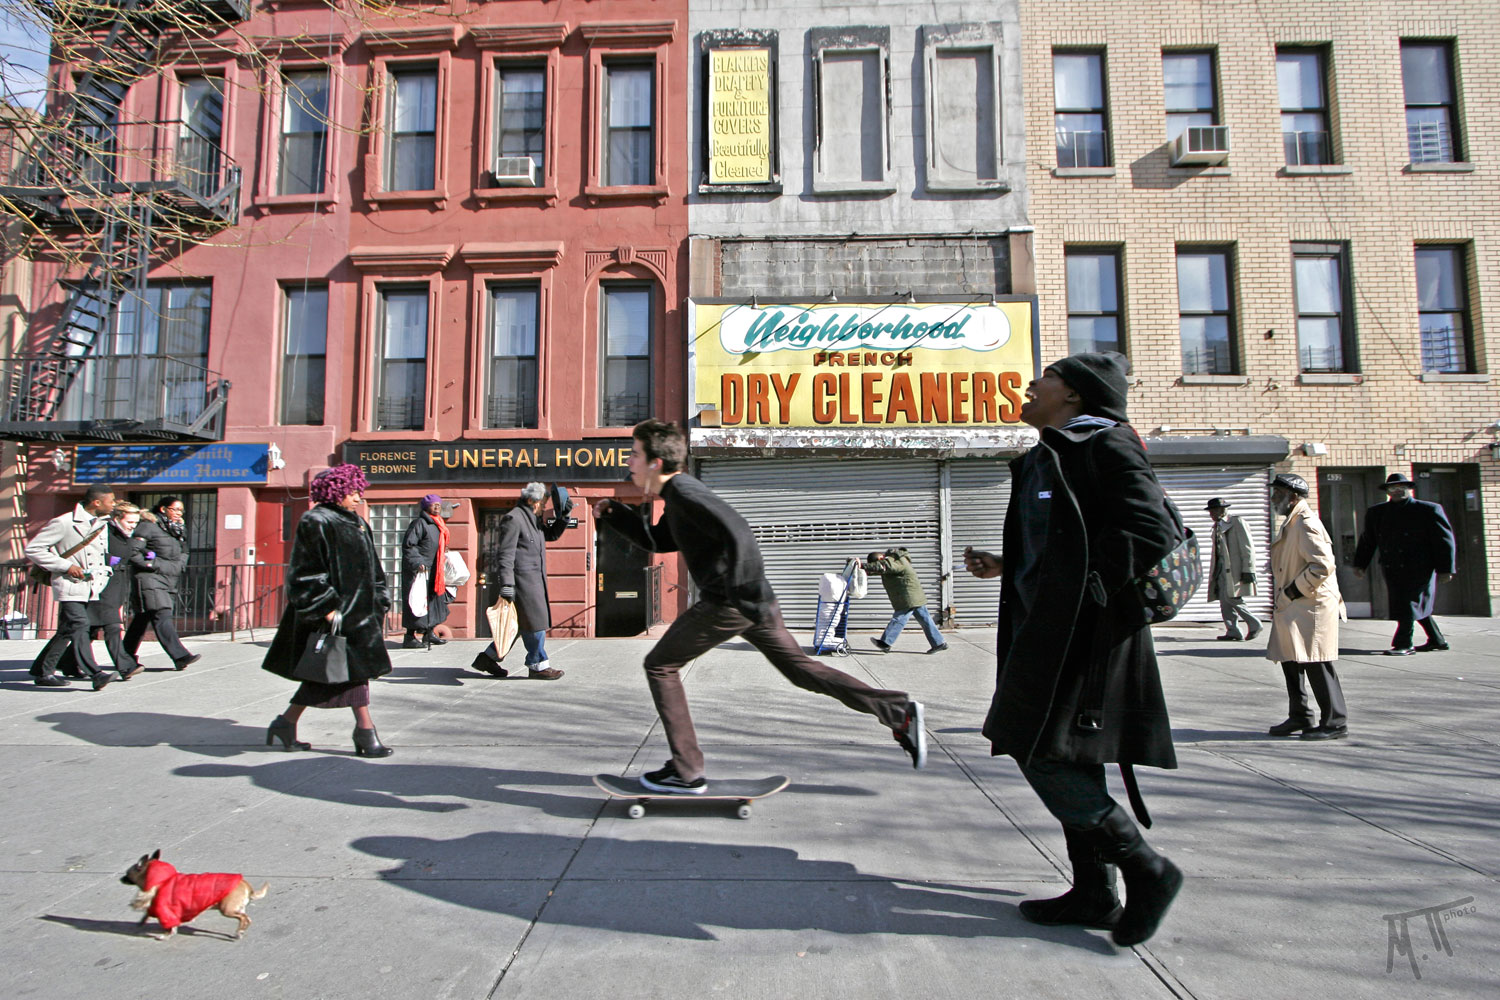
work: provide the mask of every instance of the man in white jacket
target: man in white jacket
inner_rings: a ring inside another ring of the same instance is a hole
[[[57,608],[57,631],[32,664],[31,672],[38,687],[67,687],[70,682],[56,673],[57,664],[71,643],[77,663],[90,677],[95,691],[120,678],[118,672],[100,669],[92,654],[87,604],[97,599],[112,574],[107,561],[107,519],[116,501],[111,487],[97,484],[89,486],[82,501],[71,511],[53,519],[25,546],[24,554],[33,564],[53,574],[51,585]]]

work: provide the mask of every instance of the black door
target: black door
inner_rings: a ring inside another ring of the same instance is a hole
[[[481,508],[477,510],[480,544],[476,592],[482,608],[477,616],[477,633],[479,637],[493,638],[487,614],[483,612],[493,606],[499,597],[500,583],[493,570],[498,560],[498,546],[501,522],[511,507]]]
[[[1321,520],[1332,538],[1337,565],[1337,582],[1351,617],[1375,617],[1384,615],[1386,607],[1385,587],[1377,562],[1372,563],[1362,580],[1353,572],[1353,561],[1366,513],[1370,506],[1385,499],[1381,488],[1384,478],[1383,468],[1360,468],[1320,468],[1318,473],[1319,511]]]
[[[1439,504],[1444,510],[1453,529],[1457,548],[1457,574],[1453,580],[1436,588],[1435,614],[1490,614],[1478,467],[1472,464],[1442,465],[1414,465],[1417,498]]]
[[[647,627],[646,570],[650,554],[625,541],[617,532],[601,527],[596,533],[596,570],[594,584],[596,608],[595,621],[595,635],[601,637],[638,636]]]

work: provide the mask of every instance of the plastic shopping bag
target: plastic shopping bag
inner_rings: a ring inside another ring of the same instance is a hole
[[[424,571],[417,574],[414,579],[407,597],[407,602],[412,615],[418,618],[424,617],[428,611],[429,599],[428,574]]]
[[[444,568],[444,577],[447,588],[451,590],[467,583],[472,576],[462,556],[458,551],[450,549],[445,553]]]

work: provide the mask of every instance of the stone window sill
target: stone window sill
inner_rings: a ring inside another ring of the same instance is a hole
[[[1183,374],[1180,378],[1180,384],[1187,386],[1243,386],[1249,384],[1249,377],[1244,375],[1212,374]]]
[[[1168,176],[1186,176],[1190,177],[1203,176],[1212,177],[1231,176],[1232,172],[1230,167],[1226,165],[1196,166],[1184,164],[1185,165],[1168,165]]]
[[[1446,383],[1467,383],[1488,384],[1491,380],[1491,375],[1483,373],[1450,373],[1430,371],[1426,371],[1420,374],[1421,382]]]
[[[1301,373],[1297,379],[1300,385],[1321,386],[1357,385],[1363,383],[1364,375],[1357,373]]]
[[[554,186],[532,187],[476,187],[473,191],[474,198],[482,205],[507,202],[544,201],[551,202],[557,200],[557,190]]]
[[[1350,175],[1354,172],[1352,167],[1340,164],[1296,165],[1289,165],[1282,168],[1279,173],[1283,176],[1315,176]]]
[[[1408,173],[1471,173],[1475,171],[1475,164],[1468,162],[1424,162],[1422,163],[1410,163],[1403,167],[1403,172]]]
[[[593,203],[604,201],[622,201],[648,199],[653,199],[659,202],[664,201],[669,197],[669,188],[665,185],[641,185],[619,186],[587,185],[584,189],[585,196]]]
[[[700,182],[697,188],[697,194],[704,195],[777,195],[783,193],[783,187],[779,177],[770,183],[736,184],[713,184],[705,182]]]
[[[1116,177],[1116,169],[1112,167],[1056,167],[1051,170],[1052,176],[1060,178],[1109,177]]]
[[[1010,185],[1004,181],[994,180],[973,181],[969,180],[950,180],[932,179],[930,175],[925,189],[932,192],[951,193],[1006,194],[1011,191]]]
[[[831,181],[814,179],[812,195],[864,194],[873,195],[893,194],[896,190],[895,185],[888,181]]]

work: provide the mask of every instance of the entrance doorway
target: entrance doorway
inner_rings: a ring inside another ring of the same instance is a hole
[[[1368,618],[1386,614],[1386,594],[1384,581],[1377,562],[1373,562],[1362,579],[1355,576],[1353,562],[1360,534],[1365,527],[1365,514],[1372,505],[1384,501],[1384,470],[1379,467],[1355,467],[1351,468],[1320,468],[1318,472],[1318,493],[1320,518],[1332,538],[1336,561],[1337,582],[1350,616]]]
[[[599,637],[627,637],[640,635],[647,628],[647,568],[650,554],[632,545],[616,532],[602,527],[595,534],[595,635]]]
[[[480,508],[475,510],[479,532],[479,550],[476,583],[476,595],[480,602],[480,610],[476,617],[476,635],[482,638],[493,638],[486,610],[494,605],[498,599],[501,584],[498,575],[493,571],[499,560],[499,539],[501,522],[512,506]]]
[[[180,497],[184,507],[185,536],[188,558],[187,565],[179,581],[178,600],[175,611],[175,623],[180,635],[200,634],[214,631],[219,622],[216,609],[217,515],[217,490],[205,491],[137,491],[129,493],[129,500],[146,511],[169,496]]]
[[[1451,582],[1438,585],[1435,598],[1435,614],[1490,615],[1478,465],[1473,464],[1439,465],[1418,465],[1414,466],[1417,499],[1438,503],[1446,514],[1454,532],[1457,549],[1457,573]]]

